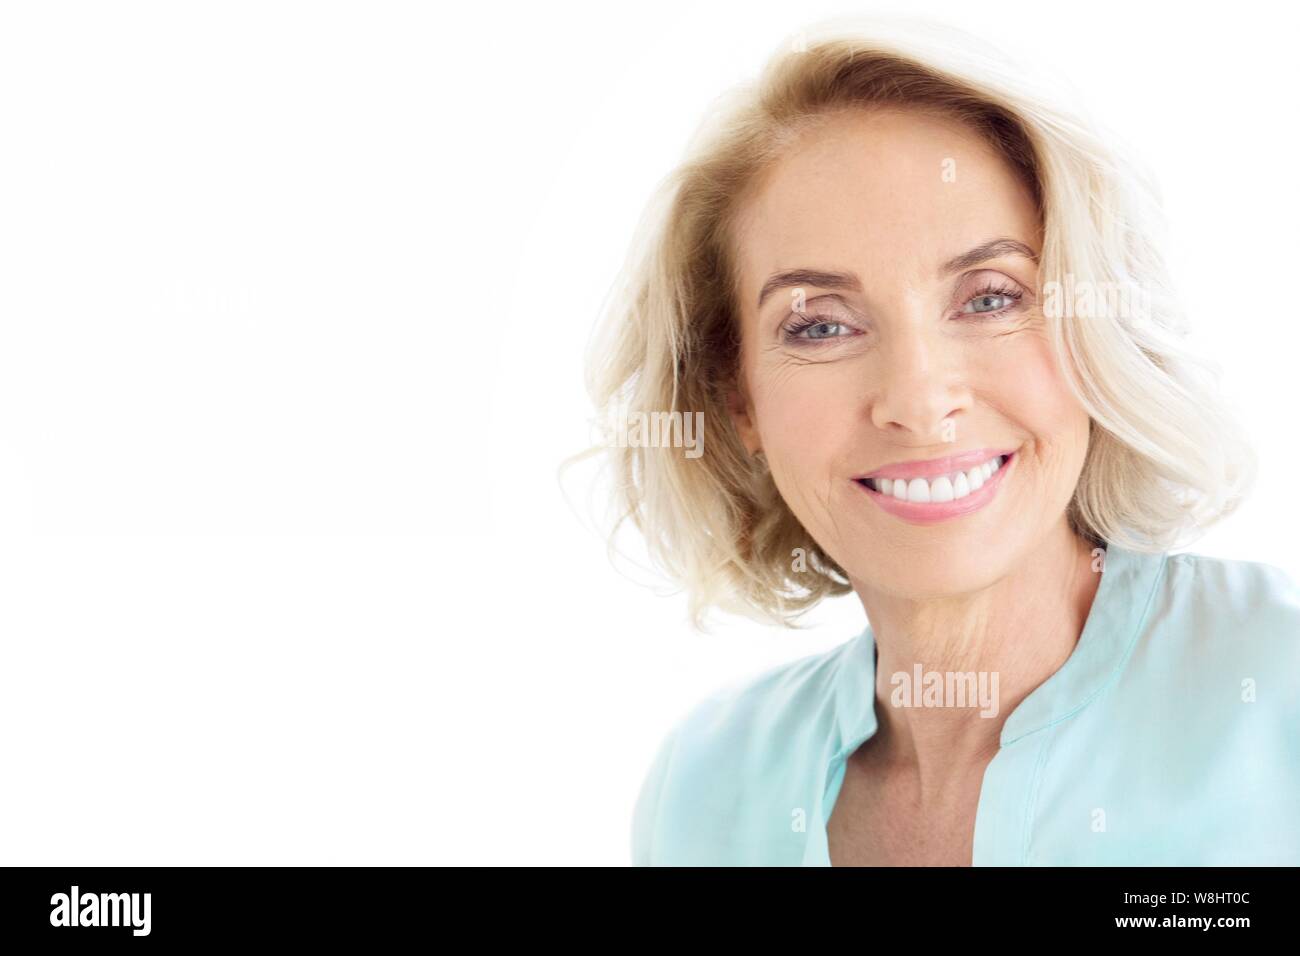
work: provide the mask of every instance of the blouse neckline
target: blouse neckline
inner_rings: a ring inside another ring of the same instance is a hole
[[[1168,554],[1137,552],[1107,543],[1103,560],[1102,576],[1078,641],[1064,664],[1024,698],[1007,717],[1001,730],[999,753],[1017,741],[1067,719],[1088,706],[1118,677],[1137,641]],[[827,789],[822,806],[822,821],[815,832],[822,836],[843,779],[844,764],[849,755],[876,732],[878,725],[875,708],[876,654],[874,637],[870,624],[844,647],[835,678],[835,733],[825,777]],[[820,848],[824,866],[830,862],[822,839]]]

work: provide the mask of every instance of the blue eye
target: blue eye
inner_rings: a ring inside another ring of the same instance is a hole
[[[1021,293],[1014,289],[999,286],[983,289],[968,301],[961,311],[965,314],[990,315],[1006,311],[1014,307],[1022,297]],[[970,308],[973,304],[977,308]]]
[[[820,320],[814,317],[806,320],[801,324],[790,330],[789,335],[793,337],[799,337],[805,332],[809,333],[803,337],[807,339],[816,340],[839,337],[836,331],[844,328],[842,323],[826,320]]]

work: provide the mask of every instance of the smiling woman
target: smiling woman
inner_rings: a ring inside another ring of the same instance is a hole
[[[696,623],[713,605],[787,625],[826,596],[855,592],[869,624],[856,639],[720,691],[685,715],[665,738],[636,805],[632,854],[638,864],[1300,863],[1294,794],[1300,790],[1300,594],[1282,571],[1259,563],[1169,553],[1233,510],[1253,477],[1254,459],[1216,393],[1213,373],[1182,347],[1183,324],[1150,233],[1158,208],[1143,183],[1081,119],[1043,100],[1035,85],[973,39],[862,21],[836,21],[808,31],[712,115],[652,205],[593,354],[590,385],[598,407],[701,414],[709,440],[697,460],[674,449],[610,443],[621,515],[634,521],[662,566],[688,588]],[[889,691],[896,675],[936,674],[936,700],[899,702]],[[998,689],[994,708],[944,698],[945,674]]]

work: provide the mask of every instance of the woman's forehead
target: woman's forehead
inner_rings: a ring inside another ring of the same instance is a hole
[[[780,159],[738,211],[734,236],[742,283],[746,289],[756,288],[773,271],[795,268],[852,269],[870,280],[873,269],[896,275],[901,268],[914,272],[918,279],[952,257],[993,235],[1016,237],[1029,246],[1037,244],[1038,220],[1031,194],[1010,164],[973,133],[952,122],[943,122],[924,115],[866,119],[824,129]]]

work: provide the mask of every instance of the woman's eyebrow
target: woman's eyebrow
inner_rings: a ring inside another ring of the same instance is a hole
[[[997,238],[985,242],[950,260],[941,267],[939,275],[944,275],[966,269],[991,259],[1012,255],[1022,256],[1038,263],[1038,256],[1030,247],[1019,241],[1009,238]]]
[[[854,273],[828,272],[805,269],[794,269],[773,274],[763,285],[758,298],[757,305],[760,309],[764,302],[772,293],[781,288],[806,285],[861,292],[862,288],[860,281]]]
[[[862,292],[861,282],[855,274],[847,272],[831,272],[808,269],[795,269],[775,273],[765,282],[758,297],[757,307],[761,308],[772,293],[782,288],[807,285],[825,288]],[[941,276],[963,270],[991,259],[1012,255],[1020,256],[1037,263],[1038,255],[1026,244],[1012,238],[998,238],[987,241],[948,261],[940,269]]]

